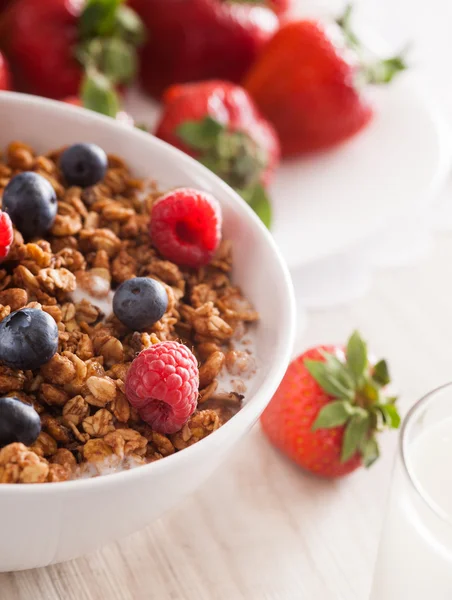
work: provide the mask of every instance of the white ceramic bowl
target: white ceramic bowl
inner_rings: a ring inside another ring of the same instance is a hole
[[[27,142],[39,151],[45,151],[75,142],[95,142],[106,150],[121,155],[129,162],[137,176],[151,176],[157,178],[162,187],[191,186],[212,192],[222,204],[225,236],[233,240],[235,257],[234,278],[260,312],[261,320],[256,330],[257,354],[260,368],[244,407],[233,419],[207,438],[183,451],[152,464],[116,474],[91,479],[51,484],[24,485],[0,484],[0,572],[38,567],[74,558],[101,545],[142,528],[188,495],[219,466],[226,454],[257,420],[281,380],[290,358],[295,322],[293,293],[289,274],[271,237],[254,214],[232,190],[208,170],[187,156],[150,135],[87,111],[61,103],[19,94],[0,93],[0,148],[15,139]]]

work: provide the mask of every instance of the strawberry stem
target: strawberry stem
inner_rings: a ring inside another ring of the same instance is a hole
[[[84,75],[80,91],[82,102],[85,107],[109,116],[115,117],[120,107],[116,86],[127,85],[133,82],[137,69],[137,48],[145,41],[145,31],[143,23],[137,14],[131,9],[123,4],[123,0],[88,0],[79,19],[79,42],[75,49],[75,56],[84,68]]]
[[[366,83],[375,84],[386,84],[392,81],[396,75],[408,68],[405,58],[406,50],[403,51],[396,55],[384,59],[377,57],[369,56],[369,51],[364,46],[359,38],[354,31],[351,22],[353,10],[353,5],[348,3],[342,16],[337,19],[336,22],[342,30],[348,46],[355,51],[360,60],[361,66],[360,73]]]
[[[195,151],[198,160],[234,188],[253,209],[267,227],[270,227],[272,215],[270,202],[267,194],[260,182],[262,175],[267,163],[267,158],[264,152],[248,134],[240,131],[229,131],[226,126],[210,116],[198,121],[187,120],[175,130],[179,138],[186,146]]]
[[[341,28],[343,32],[347,42],[351,48],[361,47],[360,41],[355,34],[351,25],[351,18],[353,11],[353,4],[348,4],[345,9],[343,15],[336,19],[337,25]]]
[[[368,63],[366,70],[368,83],[375,84],[385,84],[391,82],[394,77],[399,73],[408,68],[405,59],[403,52],[398,55],[385,59],[378,60],[373,63]]]
[[[325,353],[323,361],[306,360],[305,365],[311,375],[325,392],[331,397],[331,401],[325,405],[319,413],[312,427],[312,431],[344,427],[344,434],[341,461],[345,462],[359,452],[365,466],[370,466],[378,457],[379,453],[375,433],[385,428],[397,429],[400,424],[400,417],[393,397],[387,397],[382,393],[383,389],[390,381],[389,372],[386,362],[382,360],[372,366],[368,360],[367,346],[359,334],[355,331],[347,343],[345,362],[332,354]]]
[[[88,68],[82,81],[80,96],[84,107],[99,113],[115,118],[120,108],[120,104],[118,96],[110,81],[106,76],[92,68]]]

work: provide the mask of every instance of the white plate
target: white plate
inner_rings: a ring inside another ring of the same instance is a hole
[[[291,269],[339,253],[367,238],[387,223],[433,199],[450,165],[450,148],[448,131],[432,106],[419,91],[413,78],[407,75],[385,88],[375,88],[374,93],[376,112],[374,120],[366,130],[345,144],[331,151],[287,162],[279,170],[272,191],[275,218],[273,233]]]

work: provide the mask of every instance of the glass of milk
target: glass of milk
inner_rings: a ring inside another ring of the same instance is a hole
[[[377,563],[371,596],[371,600],[452,600],[452,383],[435,390],[419,401],[407,415],[401,433],[399,449]]]

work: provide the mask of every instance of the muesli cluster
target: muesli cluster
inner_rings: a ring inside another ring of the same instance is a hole
[[[257,313],[231,280],[232,257],[230,241],[221,240],[221,209],[212,195],[181,188],[162,195],[153,181],[135,179],[121,158],[107,154],[93,144],[78,144],[40,156],[24,143],[12,142],[0,162],[0,188],[3,200],[0,215],[0,420],[0,483],[56,482],[144,464],[177,452],[209,435],[240,410],[244,382],[255,364],[251,352],[237,342],[246,338],[248,325],[258,320]],[[234,388],[219,391],[218,378],[226,369],[238,379]]]

